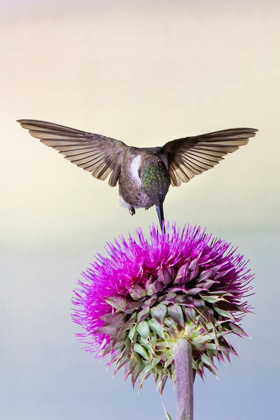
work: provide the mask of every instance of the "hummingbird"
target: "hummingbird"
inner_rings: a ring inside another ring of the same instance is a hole
[[[194,177],[212,168],[222,160],[224,156],[235,151],[240,147],[248,143],[249,138],[254,137],[258,130],[251,128],[237,128],[222,130],[201,135],[181,138],[170,141],[159,147],[139,148],[127,145],[123,142],[109,137],[64,126],[53,123],[37,120],[22,119],[18,121],[24,129],[27,129],[32,136],[38,139],[44,144],[56,150],[72,163],[91,173],[93,177],[103,181],[110,175],[108,183],[112,188],[118,184],[121,204],[128,209],[130,214],[134,216],[136,208],[143,208],[147,210],[155,205],[161,229],[164,218],[163,204],[170,186],[178,187],[183,183],[187,183]]]

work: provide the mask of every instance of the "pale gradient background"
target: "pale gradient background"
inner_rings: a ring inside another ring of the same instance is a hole
[[[177,221],[180,226],[187,222],[207,227],[209,232],[233,242],[249,260],[256,277],[254,281],[255,295],[250,300],[257,315],[245,318],[244,327],[254,340],[233,340],[241,358],[221,367],[218,380],[207,374],[205,385],[199,378],[195,384],[195,419],[235,419],[258,420],[277,417],[280,409],[279,369],[280,365],[279,314],[279,147],[280,3],[275,0],[157,1],[69,0],[41,2],[33,0],[1,1],[0,25],[1,59],[0,73],[1,93],[0,216],[1,278],[0,335],[1,369],[0,420],[163,419],[162,401],[175,420],[175,395],[169,383],[161,400],[151,379],[146,382],[139,398],[129,383],[122,385],[122,374],[111,380],[112,371],[105,373],[105,362],[99,362],[82,350],[74,335],[80,329],[71,322],[71,295],[80,272],[87,266],[96,252],[103,252],[103,244],[122,233],[133,232],[140,224],[147,233],[149,224],[156,220],[156,210],[140,211],[132,218],[118,203],[118,191],[95,179],[31,137],[14,120],[21,118],[41,119],[111,136],[135,146],[161,145],[174,138],[239,126],[257,127],[261,132],[248,145],[230,156],[219,166],[177,189],[170,189],[165,205],[166,219]]]

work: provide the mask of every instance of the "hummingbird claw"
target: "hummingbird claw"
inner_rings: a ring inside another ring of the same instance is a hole
[[[129,211],[130,215],[133,215],[131,216],[135,215],[135,209],[132,205],[130,208],[129,206]]]

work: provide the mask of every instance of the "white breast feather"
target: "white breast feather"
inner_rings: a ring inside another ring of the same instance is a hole
[[[120,205],[125,208],[129,208],[132,206],[130,205],[124,201],[124,200],[120,195]]]
[[[135,156],[131,163],[130,168],[130,175],[138,187],[141,187],[141,181],[139,175],[139,170],[141,163],[141,155]]]

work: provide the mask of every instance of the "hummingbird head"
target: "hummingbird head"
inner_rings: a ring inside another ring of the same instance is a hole
[[[171,181],[167,170],[165,165],[160,159],[155,162],[148,162],[141,167],[140,173],[140,177],[143,188],[145,192],[151,199],[153,203],[158,206],[162,204],[169,189]]]

